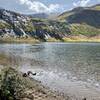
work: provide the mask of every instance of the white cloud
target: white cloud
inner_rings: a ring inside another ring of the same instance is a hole
[[[87,4],[92,0],[80,0],[76,2],[73,2],[73,5],[76,7],[80,6],[84,7],[88,5]]]
[[[51,13],[57,11],[60,7],[60,5],[58,4],[51,4],[47,6],[44,4],[38,1],[22,0],[19,0],[20,4],[25,5],[27,6],[29,10],[33,11],[35,13],[43,13],[41,12],[47,13]]]

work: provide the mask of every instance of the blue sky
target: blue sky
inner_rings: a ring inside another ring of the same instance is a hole
[[[50,13],[59,12],[63,12],[79,6],[86,7],[84,6],[89,6],[97,4],[100,4],[100,0],[0,0],[0,7],[10,10],[16,11],[22,13],[26,14],[27,12],[27,14],[32,13],[30,14],[35,13]]]

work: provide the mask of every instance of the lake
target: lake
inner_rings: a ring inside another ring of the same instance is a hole
[[[19,70],[23,72],[26,72],[30,70],[37,73],[37,74],[34,78],[40,81],[41,81],[41,83],[45,85],[51,89],[55,90],[69,94],[77,96],[75,95],[79,94],[81,96],[88,95],[86,96],[92,95],[94,96],[95,94],[99,95],[100,93],[100,43],[41,43],[39,44],[0,44],[0,55],[2,55],[6,60],[6,56],[8,61],[6,65],[6,61],[4,64],[4,65],[1,63],[0,64],[1,65],[6,66],[5,65],[10,66],[12,66]]]

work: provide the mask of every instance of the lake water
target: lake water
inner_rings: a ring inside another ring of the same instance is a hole
[[[30,70],[34,72],[37,72],[37,75],[33,77],[43,83],[41,84],[43,84],[51,88],[52,89],[57,90],[61,92],[68,93],[73,92],[74,95],[76,95],[75,93],[79,93],[83,95],[87,94],[86,90],[89,93],[91,93],[91,89],[92,90],[100,94],[100,50],[100,43],[41,43],[39,44],[0,44],[0,54],[7,58],[9,61],[8,66],[13,66],[23,72],[28,72],[26,71]],[[88,86],[88,90],[87,88]],[[89,90],[90,88],[90,92]]]

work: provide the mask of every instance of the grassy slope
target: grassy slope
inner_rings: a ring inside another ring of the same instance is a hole
[[[96,28],[86,24],[72,24],[71,23],[70,28],[72,34],[77,34],[75,35],[81,34],[87,36],[94,36],[100,34],[100,29]]]
[[[81,22],[83,23],[72,23],[69,25],[70,31],[71,29],[71,34],[76,35],[81,34],[87,36],[92,36],[100,34],[100,28],[97,28],[93,26],[86,24],[86,22]],[[78,8],[79,9],[75,9],[71,11],[67,12],[64,13],[59,16],[58,15],[58,20],[63,21],[67,21],[69,17],[70,16],[74,15],[73,18],[74,16],[73,20],[76,20],[77,18],[76,14],[79,13],[81,13],[81,9],[83,8]],[[89,10],[91,11],[92,10],[100,11],[100,5],[98,5],[88,8],[84,8]],[[91,20],[95,22],[93,23],[97,23],[97,21],[93,20]],[[93,19],[95,17],[93,14]],[[89,17],[88,20],[90,20]],[[78,10],[80,9],[80,11]],[[85,19],[85,16],[84,17]],[[87,21],[87,18],[86,19]]]
[[[8,29],[12,27],[6,22],[0,22],[0,29],[4,29],[7,28]]]
[[[100,12],[100,4],[96,4],[98,5],[91,7],[91,9],[95,10],[99,10]]]

